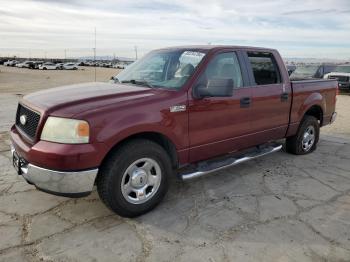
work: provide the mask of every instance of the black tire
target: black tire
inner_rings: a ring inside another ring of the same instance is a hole
[[[43,70],[47,70],[46,66],[45,68],[44,66]]]
[[[141,139],[135,139],[123,145],[112,153],[100,168],[96,183],[99,196],[106,206],[119,215],[125,217],[135,217],[143,214],[153,209],[164,197],[168,189],[168,179],[172,172],[172,168],[170,159],[167,153],[160,145],[149,140]],[[160,185],[152,197],[145,202],[136,204],[128,202],[123,195],[121,187],[123,176],[129,166],[136,161],[143,158],[150,158],[158,163],[161,171]]]
[[[291,137],[286,138],[286,151],[290,153],[298,155],[302,155],[307,154],[312,152],[316,149],[319,138],[320,129],[320,125],[318,119],[313,116],[305,115],[299,127],[296,135]],[[306,150],[303,146],[303,137],[305,133],[309,127],[313,127],[314,129],[314,141],[311,147]]]

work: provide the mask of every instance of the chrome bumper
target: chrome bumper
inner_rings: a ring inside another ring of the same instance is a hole
[[[53,194],[57,195],[73,197],[78,197],[88,195],[92,191],[94,184],[98,171],[98,169],[94,169],[82,171],[66,171],[66,172],[51,170],[36,166],[32,164],[21,161],[21,159],[16,152],[12,145],[11,147],[11,151],[13,159],[13,163],[16,170],[20,175],[22,175],[27,182],[36,186],[40,190]]]

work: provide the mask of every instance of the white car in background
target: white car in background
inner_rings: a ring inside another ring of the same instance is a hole
[[[42,70],[56,70],[60,68],[54,63],[50,62],[45,62],[47,63],[44,63],[40,65],[39,64],[39,69]]]
[[[78,68],[77,64],[75,63],[67,63],[63,64],[63,69],[68,70],[77,70]]]
[[[30,61],[24,61],[24,62],[16,64],[16,67],[21,68],[30,68],[32,64],[33,66],[34,62]]]
[[[18,61],[14,60],[10,60],[6,62],[5,61],[4,66],[14,66],[18,63],[20,63]]]
[[[121,63],[117,63],[119,64],[116,64],[112,67],[119,69],[125,69],[126,65]]]
[[[58,63],[56,64],[58,68],[58,69],[62,70],[63,68],[64,63]]]
[[[339,89],[345,89],[349,91],[350,91],[350,64],[346,64],[344,65],[339,65],[333,70],[329,73],[324,76],[324,79],[334,79],[338,80]]]

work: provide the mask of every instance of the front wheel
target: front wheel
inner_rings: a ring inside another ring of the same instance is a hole
[[[286,151],[293,154],[300,155],[307,154],[315,150],[319,139],[320,127],[319,121],[315,117],[306,115],[303,119],[295,136],[289,137],[286,140]]]
[[[154,208],[163,198],[167,191],[168,187],[168,178],[172,171],[171,162],[166,151],[158,144],[148,140],[138,139],[129,142],[123,145],[109,156],[100,169],[97,180],[97,189],[100,197],[105,204],[113,211],[123,217],[133,217],[138,216],[147,212]]]

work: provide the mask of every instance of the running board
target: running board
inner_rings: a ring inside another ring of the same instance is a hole
[[[239,156],[234,157],[230,157],[224,160],[208,164],[206,162],[198,164],[196,169],[192,172],[182,173],[179,174],[180,179],[184,180],[188,180],[203,176],[208,174],[214,172],[230,167],[234,166],[239,164],[271,153],[276,152],[282,149],[282,144],[273,144],[263,147],[259,146],[252,152],[247,153]]]

